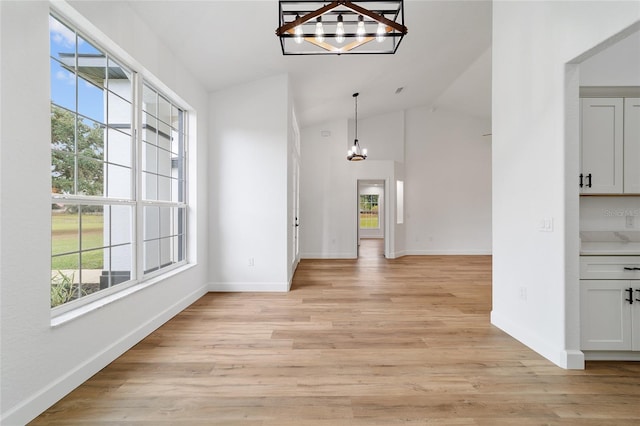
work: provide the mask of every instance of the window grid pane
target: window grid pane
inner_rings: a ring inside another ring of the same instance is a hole
[[[51,306],[54,307],[130,280],[132,259],[130,226],[133,213],[133,206],[87,205],[70,203],[52,205],[52,243]]]

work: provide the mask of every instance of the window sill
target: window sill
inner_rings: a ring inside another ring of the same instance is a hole
[[[117,301],[162,281],[172,277],[190,269],[197,265],[190,263],[167,272],[159,276],[149,279],[120,291],[69,311],[56,316],[51,319],[51,327],[54,328],[58,327]]]

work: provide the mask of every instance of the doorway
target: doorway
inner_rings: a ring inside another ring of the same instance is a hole
[[[357,254],[359,259],[361,256],[372,257],[385,257],[386,237],[386,207],[385,180],[358,180],[357,203]]]
[[[602,193],[581,197],[581,193],[588,194],[586,187],[591,185],[590,169],[594,168],[593,161],[581,148],[582,118],[591,117],[590,111],[595,109],[617,111],[610,115],[621,114],[622,108],[609,106],[606,102],[623,104],[623,98],[638,98],[640,93],[639,52],[637,47],[640,43],[640,23],[636,23],[570,61],[565,67],[565,150],[566,223],[565,228],[565,245],[567,253],[565,293],[568,300],[578,301],[566,304],[566,347],[577,352],[583,349],[583,333],[589,333],[582,328],[586,322],[582,315],[590,316],[589,311],[580,302],[588,290],[580,284],[581,273],[580,266],[581,252],[592,243],[600,244],[600,238],[609,238],[613,232],[629,230],[624,221],[616,222],[617,218],[606,215],[605,211],[626,211],[628,205],[637,206],[638,198],[613,190],[604,197]],[[595,163],[597,167],[611,164],[614,170],[623,170],[614,160],[610,161],[602,154]],[[589,176],[582,190],[578,178],[581,173]],[[585,358],[594,359],[592,354],[584,353]],[[606,127],[599,124],[598,129]]]

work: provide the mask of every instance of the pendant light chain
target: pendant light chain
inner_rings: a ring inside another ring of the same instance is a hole
[[[347,156],[348,161],[361,161],[367,158],[367,149],[361,149],[358,138],[358,113],[357,109],[358,103],[357,98],[359,95],[359,93],[354,93],[353,96],[355,99],[355,136],[353,148],[348,151]]]
[[[353,96],[355,97],[355,136],[356,144],[358,141],[358,103],[357,101],[359,93],[355,93]]]

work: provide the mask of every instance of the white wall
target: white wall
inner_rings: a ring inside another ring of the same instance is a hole
[[[392,161],[370,160],[359,162],[350,162],[346,160],[346,143],[348,132],[348,120],[339,120],[301,129],[301,170],[300,213],[301,221],[300,232],[301,258],[357,258],[358,196],[357,180],[385,180],[388,204],[395,199],[395,187],[396,163]],[[387,226],[386,252],[389,257],[396,257],[394,241],[396,228]],[[387,224],[395,222],[395,212],[387,210]]]
[[[340,120],[301,129],[300,226],[300,254],[302,258],[355,258],[357,254],[355,221],[356,217],[352,216],[348,206],[355,203],[355,193],[357,184],[354,180],[353,170],[361,164],[350,163],[346,160],[347,120]]]
[[[210,111],[210,153],[209,162],[210,206],[210,291],[285,291],[289,289],[288,272],[288,227],[292,218],[288,207],[288,165],[291,104],[287,74],[283,74],[216,92],[211,95]]]
[[[388,160],[400,162],[404,162],[404,148],[405,132],[404,111],[397,111],[389,113],[377,115],[358,119],[358,136],[360,147],[368,149],[368,160]],[[349,120],[349,131],[347,143],[346,142],[347,149],[353,146],[355,135],[355,120]]]
[[[564,65],[640,19],[640,2],[520,2],[498,1],[493,4],[493,138],[493,301],[492,322],[558,365],[569,368],[583,368],[583,354],[579,351],[578,260],[578,189],[575,184],[578,173],[578,81],[576,67]],[[553,219],[553,232],[540,232],[538,228],[541,219]]]
[[[443,107],[434,109],[424,107],[359,119],[358,130],[361,146],[369,149],[369,159],[360,163],[346,162],[346,146],[352,145],[353,129],[351,121],[345,134],[344,122],[334,122],[302,129],[302,218],[305,223],[312,221],[313,229],[302,228],[302,257],[323,258],[355,257],[354,219],[350,211],[355,179],[386,179],[390,176],[404,181],[404,224],[396,224],[396,181],[387,181],[386,210],[393,213],[393,218],[388,216],[387,225],[393,238],[387,238],[389,258],[410,254],[491,254],[491,138],[481,136],[490,130],[490,119],[472,115],[464,107],[458,111]],[[376,163],[386,164],[391,170],[380,171],[377,176],[370,170],[363,176],[365,168]],[[446,91],[440,99],[447,106],[449,97]],[[331,137],[322,137],[322,130],[331,132]]]
[[[636,32],[610,46],[606,49],[587,59],[580,66],[580,86],[640,86],[640,32]]]
[[[490,127],[490,120],[471,116],[467,114],[442,107],[434,108],[425,107],[411,109],[406,112],[406,163],[405,202],[406,254],[491,254],[491,136],[483,136]]]
[[[1,424],[24,424],[83,382],[164,322],[205,293],[206,265],[198,265],[56,327],[51,326],[49,285],[50,281],[50,138],[48,2],[4,2],[0,3],[0,51],[2,56],[0,72],[1,111],[0,204],[0,316],[2,355],[1,364]],[[207,239],[197,235],[207,235],[206,170],[206,120],[197,119],[207,115],[207,100],[204,90],[180,64],[176,58],[162,46],[126,3],[74,2],[77,11],[62,4],[61,9],[84,30],[119,54],[128,64],[140,69],[144,65],[152,74],[145,75],[156,82],[164,82],[183,101],[197,112],[191,131],[198,141],[190,147],[192,158],[196,160],[190,170],[192,208],[190,215],[190,252],[193,260],[207,252]],[[112,46],[107,37],[117,44]]]

